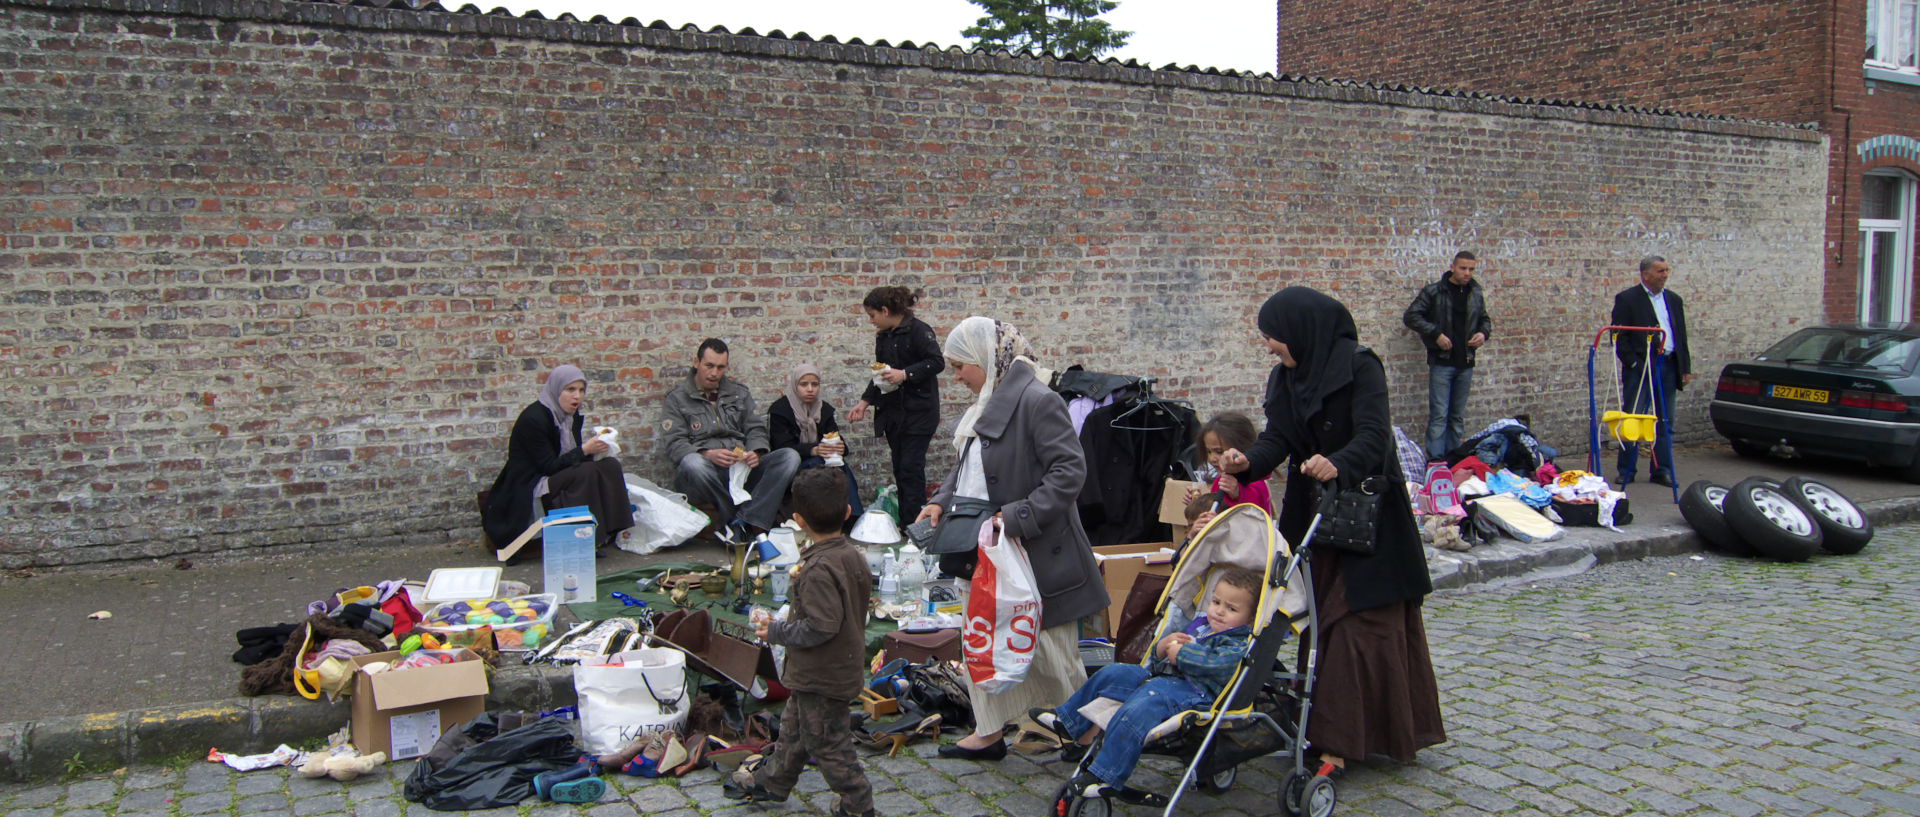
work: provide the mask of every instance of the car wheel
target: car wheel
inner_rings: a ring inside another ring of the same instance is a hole
[[[1732,555],[1750,557],[1759,555],[1752,547],[1736,535],[1726,521],[1723,507],[1729,488],[1707,480],[1698,480],[1689,485],[1681,495],[1679,506],[1684,519],[1705,541],[1709,549],[1721,551]]]
[[[1738,439],[1729,439],[1730,448],[1740,457],[1757,459],[1767,456],[1770,447]]]
[[[1735,485],[1726,496],[1723,507],[1726,519],[1732,531],[1762,555],[1784,561],[1802,561],[1808,559],[1819,549],[1822,538],[1821,528],[1810,514],[1797,505],[1781,486],[1763,478],[1751,477]]]
[[[1821,529],[1822,535],[1821,547],[1831,553],[1849,555],[1857,553],[1867,545],[1874,533],[1873,526],[1856,504],[1829,485],[1802,477],[1793,477],[1782,484],[1782,489],[1797,505],[1810,514]]]

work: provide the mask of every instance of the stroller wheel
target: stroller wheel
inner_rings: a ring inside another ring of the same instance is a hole
[[[1230,767],[1200,780],[1201,789],[1213,793],[1225,792],[1231,789],[1237,780],[1237,767]]]
[[[1315,776],[1305,783],[1301,801],[1302,814],[1306,817],[1330,817],[1337,802],[1336,786],[1333,780],[1324,776]]]
[[[1300,769],[1290,769],[1283,778],[1279,787],[1279,804],[1281,813],[1287,817],[1298,817],[1302,814],[1301,806],[1306,784],[1310,777]]]
[[[1113,810],[1111,804],[1106,797],[1082,797],[1076,795],[1063,817],[1111,817]]]

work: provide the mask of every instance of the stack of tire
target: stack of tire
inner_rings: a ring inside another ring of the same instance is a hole
[[[1710,549],[1738,556],[1769,558],[1784,561],[1805,561],[1822,549],[1834,554],[1848,555],[1860,552],[1873,536],[1873,527],[1859,507],[1830,485],[1802,477],[1793,477],[1782,483],[1762,477],[1749,477],[1730,488],[1705,480],[1695,481],[1681,495],[1680,510],[1690,526],[1703,537]]]

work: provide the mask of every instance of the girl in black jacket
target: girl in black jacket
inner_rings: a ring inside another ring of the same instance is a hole
[[[492,487],[483,516],[483,527],[497,549],[506,547],[549,509],[587,505],[596,519],[600,546],[611,542],[619,532],[633,526],[632,510],[619,461],[611,457],[595,460],[591,457],[609,451],[608,443],[597,438],[581,443],[584,422],[580,410],[588,386],[583,373],[573,365],[561,365],[550,372],[537,400],[521,412],[512,429],[507,459]]]
[[[925,463],[928,449],[939,422],[939,398],[935,376],[945,368],[945,360],[934,330],[911,312],[918,296],[906,287],[890,286],[873,288],[863,300],[863,309],[876,330],[875,361],[883,367],[874,374],[877,380],[847,414],[850,423],[864,420],[870,408],[875,411],[875,432],[887,440],[891,454],[892,472],[899,492],[900,524],[916,519],[926,499]]]
[[[820,397],[821,377],[816,367],[809,363],[795,365],[789,376],[784,394],[770,405],[768,419],[769,441],[773,449],[791,448],[800,456],[801,469],[824,466],[827,457],[846,454],[847,446],[839,437],[833,406]],[[843,461],[839,467],[846,477],[852,517],[857,517],[864,511],[854,473]]]

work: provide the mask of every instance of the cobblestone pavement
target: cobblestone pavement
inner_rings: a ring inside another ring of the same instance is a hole
[[[1381,762],[1355,769],[1340,781],[1340,814],[1557,815],[1912,815],[1920,813],[1920,687],[1913,670],[1920,603],[1920,527],[1885,530],[1863,555],[1785,564],[1708,557],[1679,557],[1613,565],[1571,578],[1437,595],[1428,602],[1427,622],[1451,740],[1409,765]],[[237,775],[216,764],[192,763],[179,768],[142,767],[55,783],[0,787],[0,806],[8,816],[349,814],[365,817],[431,813],[398,796],[405,763],[350,784],[290,778],[284,769]],[[932,758],[933,746],[921,743],[899,758],[867,757],[881,815],[1041,815],[1066,766],[1015,757],[992,765]],[[619,777],[604,802],[577,807],[534,803],[486,814],[697,817],[746,817],[761,811],[723,800],[717,772],[704,771],[678,782]],[[1197,795],[1182,805],[1183,815],[1274,814],[1279,762],[1265,759],[1244,766],[1235,789],[1218,796]],[[834,804],[818,776],[809,772],[781,814],[826,813]],[[1167,786],[1176,767],[1149,758],[1140,775],[1150,785]]]

